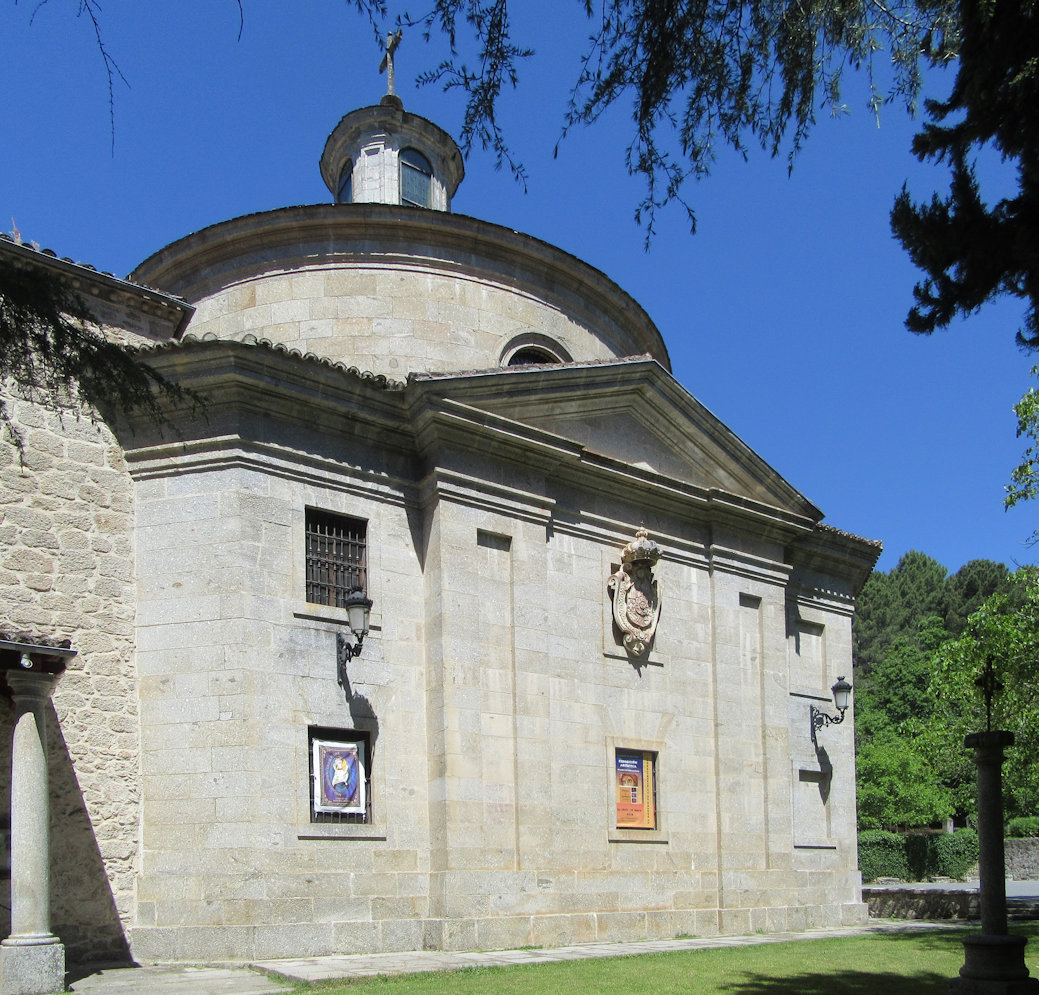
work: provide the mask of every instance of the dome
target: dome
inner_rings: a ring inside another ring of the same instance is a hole
[[[320,161],[321,173],[335,203],[283,208],[222,222],[174,242],[137,266],[132,279],[180,296],[196,308],[188,330],[192,335],[241,340],[251,336],[398,380],[410,374],[566,363],[602,363],[647,354],[669,370],[667,351],[658,331],[640,306],[599,271],[563,251],[527,235],[450,211],[451,200],[465,173],[461,152],[451,136],[431,121],[406,111],[392,88],[393,35],[386,42],[390,87],[379,103],[346,113],[328,137]]]

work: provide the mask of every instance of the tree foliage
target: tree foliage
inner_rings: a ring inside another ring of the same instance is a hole
[[[1019,465],[1012,471],[1010,484],[1005,487],[1004,507],[1008,510],[1022,501],[1032,500],[1039,496],[1039,395],[1034,386],[1029,388],[1013,409],[1018,420],[1017,435],[1031,440]],[[1039,530],[1034,530],[1031,539],[1032,544],[1039,540]],[[1033,377],[1039,375],[1039,367],[1032,366],[1031,373]]]
[[[934,690],[935,659],[947,642],[960,636],[974,613],[996,593],[1010,590],[1010,576],[1005,565],[986,560],[972,560],[951,576],[939,562],[918,551],[910,551],[890,573],[872,573],[860,595],[854,634],[859,815],[861,828],[925,826],[955,813],[966,814],[974,811],[974,767],[962,748],[949,749],[944,709]]]
[[[991,728],[1006,729],[1015,734],[1015,746],[1008,751],[1004,777],[1007,815],[1034,815],[1039,813],[1039,771],[1033,761],[1039,746],[1039,599],[1039,568],[1028,567],[1018,570],[1008,588],[992,595],[971,615],[962,636],[943,644],[933,658],[929,694],[935,703],[935,712],[927,734],[936,745],[935,755],[963,755],[963,737],[969,733],[985,729],[989,721],[983,695],[976,684],[990,658],[1000,686],[992,701]]]
[[[892,230],[926,278],[915,287],[916,306],[908,313],[907,328],[925,334],[947,326],[954,317],[971,313],[996,296],[1010,294],[1026,301],[1025,327],[1017,333],[1018,342],[1031,349],[1039,345],[1039,167],[1039,3],[1028,0],[964,0],[960,5],[962,40],[956,77],[949,99],[926,101],[928,121],[911,146],[916,157],[950,165],[951,181],[948,197],[934,195],[929,203],[914,204],[906,188],[898,198],[891,216]],[[976,158],[987,148],[1017,169],[1017,194],[988,205],[983,198],[976,171]]]
[[[163,378],[121,344],[106,338],[85,300],[54,276],[36,268],[0,265],[0,424],[5,425],[20,448],[20,434],[11,420],[5,397],[12,389],[26,399],[51,406],[96,409],[101,407],[116,408],[124,412],[137,411],[159,423],[165,423],[159,401],[160,396],[176,401],[188,396],[187,392]]]
[[[858,824],[860,829],[900,828],[904,829],[932,824],[952,814],[953,800],[951,791],[935,777],[925,754],[904,738],[889,734],[868,741],[857,753]]]
[[[882,659],[891,649],[896,639],[913,640],[916,628],[922,620],[932,616],[944,617],[946,568],[932,558],[918,551],[910,551],[902,557],[896,567],[889,573],[874,572],[868,579],[860,595],[854,630],[854,656],[856,672],[860,680],[869,676],[877,660]]]
[[[867,103],[875,110],[894,97],[914,108],[921,86],[922,65],[951,58],[958,44],[957,4],[951,0],[825,0],[730,2],[710,0],[576,0],[590,27],[588,46],[579,61],[562,130],[594,122],[615,104],[628,104],[633,125],[625,156],[629,171],[644,178],[647,190],[635,213],[651,234],[656,209],[675,200],[683,205],[695,229],[695,215],[681,192],[687,179],[708,175],[720,147],[729,147],[744,155],[755,145],[774,157],[785,149],[792,161],[808,134],[821,106],[839,112],[846,69],[865,69],[869,78]],[[494,151],[499,164],[517,165],[499,121],[498,108],[502,90],[518,82],[520,61],[533,52],[529,44],[515,40],[507,0],[436,0],[424,17],[403,17],[401,23],[443,33],[450,45],[450,56],[420,79],[464,92],[466,104],[462,143],[466,151],[475,143]],[[372,19],[386,15],[385,0],[352,0]]]
[[[959,571],[948,578],[946,583],[945,628],[950,635],[957,636],[963,631],[971,614],[975,611],[994,593],[1007,589],[1011,575],[1005,564],[985,559],[968,561]]]

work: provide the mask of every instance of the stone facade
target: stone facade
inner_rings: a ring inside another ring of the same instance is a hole
[[[206,397],[206,410],[169,409],[170,425],[70,422],[22,408],[33,465],[4,465],[1,580],[15,592],[9,626],[70,637],[78,654],[57,686],[53,806],[54,840],[82,829],[60,887],[89,922],[77,925],[56,910],[54,929],[72,949],[83,939],[114,955],[124,943],[137,960],[239,960],[380,950],[486,948],[802,928],[864,919],[855,846],[853,720],[814,732],[809,710],[830,705],[829,685],[850,668],[853,603],[880,547],[820,524],[821,513],[673,380],[663,340],[644,311],[601,273],[549,245],[481,221],[391,204],[356,203],[274,211],[219,224],[166,247],[134,271],[141,289],[141,315],[181,307],[183,317],[138,339],[157,371]],[[308,598],[308,519],[339,515],[364,532],[370,629],[339,685],[336,654],[347,611]],[[652,568],[661,616],[646,651],[624,647],[608,584],[641,525],[661,551]],[[354,819],[325,819],[313,803],[315,742],[361,742],[370,794]],[[656,789],[640,788],[638,829],[621,817],[621,758],[635,756]],[[110,908],[82,906],[82,895],[99,893]]]
[[[134,647],[134,608],[132,486],[119,446],[107,426],[75,412],[51,412],[18,400],[7,402],[22,433],[22,454],[9,438],[0,439],[0,548],[0,598],[3,604],[3,628],[38,632],[74,634],[77,651],[53,694],[54,721],[50,722],[53,928],[61,935],[72,957],[118,958],[127,954],[125,930],[133,922],[140,793],[138,766],[140,746]],[[3,767],[10,771],[11,704],[4,698]],[[3,779],[0,812],[10,811],[10,779]]]

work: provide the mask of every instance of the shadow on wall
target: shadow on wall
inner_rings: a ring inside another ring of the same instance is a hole
[[[51,706],[48,716],[48,743],[51,808],[50,864],[51,868],[51,929],[65,944],[67,961],[72,964],[103,963],[131,963],[132,959],[94,831],[61,728]],[[136,822],[120,827],[131,835],[112,840],[113,850],[109,859],[126,862],[126,875],[133,875]],[[98,816],[118,823],[118,805],[113,799],[101,799],[98,806]],[[2,734],[10,741],[11,709],[8,705]],[[114,759],[99,755],[87,761],[101,766]]]
[[[374,762],[375,749],[379,733],[379,722],[369,699],[363,695],[354,692],[349,685],[345,689],[353,727],[358,730],[368,732],[370,737],[369,746],[371,753],[369,760],[370,764]]]
[[[0,936],[6,937],[10,934],[11,926],[10,856],[11,754],[14,711],[13,701],[9,698],[5,682],[0,684],[0,773],[0,827],[3,831],[1,839],[4,850],[0,867]]]

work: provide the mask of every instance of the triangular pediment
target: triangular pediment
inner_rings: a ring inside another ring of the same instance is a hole
[[[819,521],[822,513],[653,360],[590,364],[571,364],[433,377],[429,386],[452,400],[564,439],[593,453],[700,488],[716,489]]]

